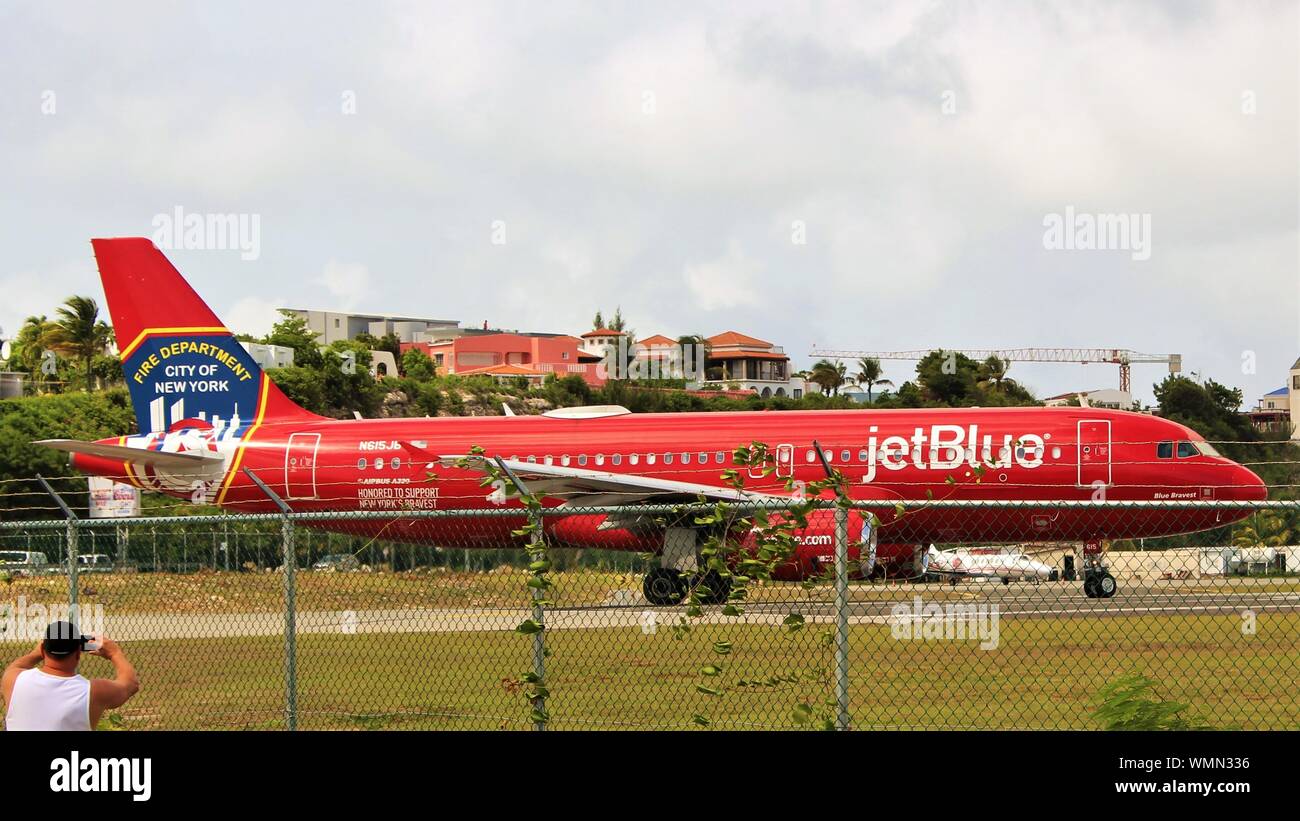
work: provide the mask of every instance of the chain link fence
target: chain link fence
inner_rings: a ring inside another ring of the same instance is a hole
[[[121,642],[140,672],[144,689],[111,719],[128,729],[481,729],[1096,728],[1102,688],[1135,673],[1152,682],[1147,698],[1184,705],[1200,726],[1273,729],[1300,727],[1300,705],[1291,692],[1300,674],[1300,549],[1278,535],[1300,519],[1298,502],[931,502],[896,508],[828,502],[763,506],[755,504],[527,509],[233,515],[0,523],[0,649],[15,658],[62,605],[78,604],[83,630],[99,628]],[[981,545],[949,545],[942,538],[982,522],[998,538]],[[1093,537],[1103,529],[1138,535],[1100,545]],[[86,658],[83,673],[109,676],[107,661]]]

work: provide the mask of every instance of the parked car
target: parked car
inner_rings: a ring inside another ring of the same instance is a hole
[[[106,554],[79,554],[78,559],[78,573],[112,573],[114,569],[111,557]],[[61,561],[57,563],[48,565],[43,572],[53,575],[67,573],[67,567],[65,562]]]
[[[331,554],[323,557],[312,565],[313,571],[355,571],[360,569],[360,561],[351,554]]]
[[[41,552],[6,550],[0,552],[0,569],[15,575],[25,575],[43,572],[48,563],[46,555]]]
[[[114,568],[111,557],[106,554],[83,554],[78,556],[78,569],[79,573],[105,573],[112,572]]]

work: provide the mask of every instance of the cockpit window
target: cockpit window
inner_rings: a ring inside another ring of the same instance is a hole
[[[1196,444],[1189,441],[1180,441],[1178,444],[1177,456],[1180,458],[1192,457],[1200,455],[1200,451],[1197,448]]]
[[[1207,442],[1202,441],[1195,443],[1202,455],[1220,458],[1222,458],[1221,454]]]
[[[1173,445],[1172,441],[1158,442],[1157,453],[1158,458],[1164,459],[1173,458]]]

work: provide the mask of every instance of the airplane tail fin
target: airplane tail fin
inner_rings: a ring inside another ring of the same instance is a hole
[[[152,242],[145,238],[92,239],[92,243],[140,433],[163,432],[182,420],[200,419],[218,428],[237,428],[265,422],[320,418],[293,403],[274,385],[248,353]]]

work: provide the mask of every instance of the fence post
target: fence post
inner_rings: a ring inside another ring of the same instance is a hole
[[[282,515],[281,529],[284,567],[285,642],[285,708],[286,726],[289,731],[296,731],[297,723],[296,640],[296,563],[295,534],[291,508],[254,473],[247,467],[242,471],[279,507]]]
[[[66,522],[66,542],[68,577],[68,598],[71,613],[75,613],[78,602],[78,544],[77,517],[67,504],[42,475],[37,473],[36,478],[43,488],[54,500],[65,516]]]
[[[849,500],[841,485],[837,484],[836,489],[834,558],[836,628],[835,633],[835,654],[836,730],[850,730],[849,693],[849,648],[848,545]],[[834,481],[838,478],[818,441],[814,439],[813,444],[818,458],[828,478]]]
[[[835,649],[836,655],[836,687],[837,715],[836,726],[838,730],[848,730],[850,725],[849,700],[849,664],[848,651],[849,647],[848,594],[848,508],[838,503],[835,510],[835,597],[836,619]]]
[[[533,672],[540,686],[545,683],[545,627],[543,601],[543,591],[536,587],[531,587],[532,611],[532,619],[542,628],[532,635],[532,650]],[[532,542],[535,547],[543,541],[543,517],[540,509],[529,507],[529,521],[532,528]],[[515,486],[519,493],[525,496],[529,495],[526,487],[509,468],[500,457],[495,457],[496,463]],[[539,696],[534,702],[535,711],[539,714],[545,715],[545,696]],[[535,721],[534,730],[541,731],[546,730],[545,721]]]

